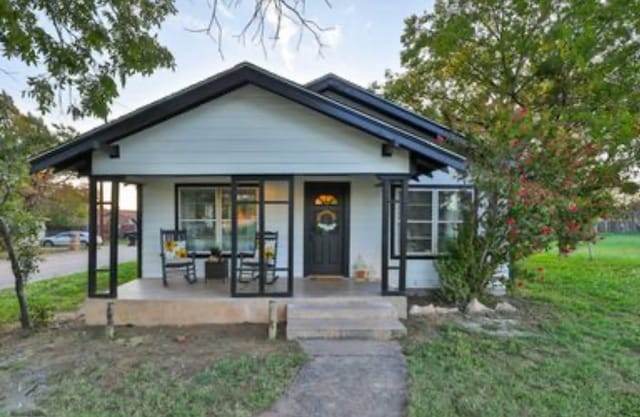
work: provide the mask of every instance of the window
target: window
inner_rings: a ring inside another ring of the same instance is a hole
[[[436,255],[442,251],[447,239],[455,236],[456,225],[462,222],[462,208],[471,201],[472,191],[468,189],[455,188],[447,189],[435,189],[414,187],[408,190],[407,213],[407,257],[427,257]],[[392,244],[392,253],[394,257],[399,257],[399,248],[400,212],[399,207],[400,191],[399,187],[395,192],[395,198],[396,202],[393,207]]]
[[[319,206],[339,205],[338,204],[338,200],[334,195],[330,194],[321,194],[316,197],[314,201],[314,205]]]
[[[226,252],[231,249],[231,193],[230,186],[178,186],[178,228],[186,230],[188,239],[187,244],[189,250],[200,251],[209,251],[216,246]],[[243,187],[238,190],[238,251],[253,251],[255,235],[257,228],[257,204],[241,203],[245,201],[253,202],[257,200],[257,189],[253,187]]]

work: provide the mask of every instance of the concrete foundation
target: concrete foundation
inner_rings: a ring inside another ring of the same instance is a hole
[[[287,321],[287,305],[303,298],[305,303],[324,303],[330,308],[332,302],[337,299],[344,301],[373,301],[377,300],[391,303],[397,311],[398,318],[403,319],[407,318],[407,302],[405,296],[389,296],[373,295],[368,287],[362,287],[362,296],[354,290],[342,293],[337,288],[335,293],[327,292],[325,288],[315,295],[312,288],[308,285],[293,297],[289,298],[274,297],[246,298],[233,298],[222,293],[214,293],[211,287],[198,291],[198,284],[189,287],[182,284],[163,288],[158,279],[141,279],[126,284],[119,288],[120,297],[116,300],[95,298],[86,300],[80,310],[87,325],[106,325],[107,307],[108,302],[113,302],[113,320],[115,325],[155,326],[162,325],[230,324],[249,323],[268,323],[269,300],[274,300],[278,305],[278,321]]]

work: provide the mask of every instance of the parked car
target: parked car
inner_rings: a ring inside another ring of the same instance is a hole
[[[75,235],[79,235],[80,244],[84,246],[88,245],[89,237],[89,233],[84,231],[68,231],[66,232],[62,232],[52,236],[48,236],[41,239],[41,245],[46,247],[61,246],[67,246],[71,245],[72,239]],[[102,245],[102,238],[98,235],[96,240],[98,245]]]

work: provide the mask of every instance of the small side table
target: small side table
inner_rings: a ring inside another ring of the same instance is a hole
[[[228,260],[225,259],[220,261],[215,261],[205,260],[204,264],[205,266],[205,283],[210,279],[221,279],[225,282],[228,277]]]

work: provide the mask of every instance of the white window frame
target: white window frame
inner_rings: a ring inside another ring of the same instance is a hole
[[[431,224],[431,250],[427,252],[407,252],[407,258],[412,259],[430,259],[435,258],[442,254],[439,250],[439,228],[440,224],[460,224],[463,220],[440,220],[439,216],[440,200],[440,194],[446,192],[467,192],[471,194],[472,201],[474,196],[473,188],[466,186],[444,186],[432,187],[421,185],[409,185],[408,192],[426,192],[431,193],[432,199],[431,212],[431,216],[430,220],[412,220],[407,217],[407,225],[412,223],[417,224]],[[399,210],[396,208],[394,212],[391,237],[392,253],[392,259],[399,259]],[[401,189],[399,187],[394,189],[394,200],[399,202]],[[407,216],[409,210],[407,208]]]

